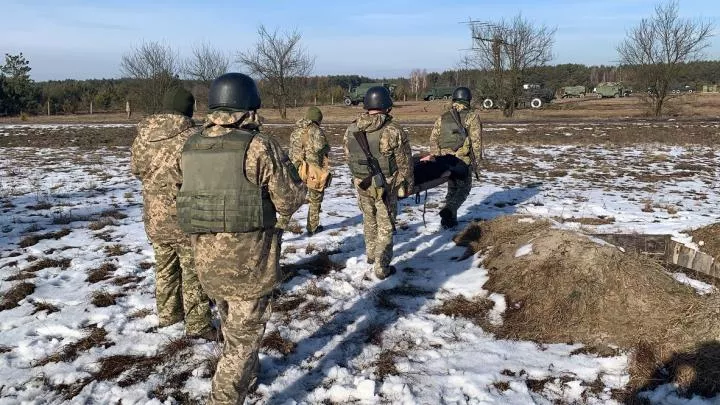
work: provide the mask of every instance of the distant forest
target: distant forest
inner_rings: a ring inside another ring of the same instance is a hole
[[[126,101],[130,101],[134,111],[154,112],[144,102],[141,89],[144,85],[142,81],[131,79],[94,79],[90,80],[71,80],[36,82],[25,98],[22,110],[29,113],[45,114],[49,104],[50,114],[88,113],[92,102],[94,112],[115,111],[125,111]],[[356,75],[332,75],[328,76],[315,76],[295,79],[293,98],[297,105],[341,103],[349,88],[364,82],[383,82],[396,84],[395,94],[398,99],[415,99],[416,95],[411,89],[410,78],[374,78]],[[598,83],[608,81],[620,81],[633,88],[635,81],[626,70],[616,66],[587,66],[579,64],[561,64],[534,68],[528,72],[528,83],[538,83],[552,89],[573,85],[583,85],[591,90]],[[422,99],[422,93],[431,87],[448,86],[467,86],[482,93],[488,75],[483,70],[448,70],[440,73],[430,72],[425,74],[417,96]],[[720,80],[720,61],[698,61],[682,65],[682,73],[677,85],[687,85],[699,89],[706,84],[717,84]],[[204,101],[207,97],[208,83],[195,81],[176,80],[194,93],[198,101],[198,110],[205,110]],[[264,99],[264,107],[272,107],[274,101]],[[0,113],[17,113],[6,109]],[[259,82],[261,93],[264,84]]]

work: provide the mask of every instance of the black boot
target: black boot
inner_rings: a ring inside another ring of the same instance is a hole
[[[322,232],[324,229],[325,228],[321,225],[319,225],[313,230],[307,230],[308,235],[311,236],[318,233]]]
[[[441,222],[441,226],[445,229],[449,229],[454,227],[458,224],[457,220],[453,214],[449,209],[445,208],[443,208],[440,212]]]

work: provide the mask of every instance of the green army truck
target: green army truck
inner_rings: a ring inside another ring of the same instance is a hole
[[[596,95],[597,98],[605,98],[616,97],[614,98],[629,96],[630,94],[630,90],[626,88],[622,83],[618,82],[604,82],[598,84],[593,91]]]
[[[357,105],[363,102],[365,94],[370,87],[381,86],[387,87],[390,92],[391,97],[395,98],[394,93],[395,85],[390,83],[362,83],[357,86],[351,89],[345,97],[344,100],[344,104],[347,106]]]
[[[565,98],[584,97],[586,94],[586,90],[585,86],[565,86],[560,89],[559,95],[561,98]]]
[[[427,101],[431,101],[437,99],[442,99],[446,100],[450,99],[455,88],[453,87],[433,87],[423,94],[423,100]]]

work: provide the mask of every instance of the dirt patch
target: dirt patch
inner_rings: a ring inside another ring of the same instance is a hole
[[[693,241],[698,244],[699,250],[711,255],[717,259],[720,258],[720,223],[716,223],[690,231]]]
[[[60,259],[56,259],[42,258],[44,259],[33,261],[32,265],[22,270],[17,274],[6,279],[6,281],[20,280],[27,279],[35,277],[35,273],[41,270],[48,268],[55,268],[66,269],[70,267],[72,259],[68,258]]]
[[[261,348],[270,351],[275,351],[281,354],[286,355],[292,353],[295,349],[296,343],[282,337],[279,331],[276,330],[266,335],[263,339],[261,343]]]
[[[487,313],[495,306],[493,301],[483,297],[476,297],[471,300],[469,300],[462,296],[457,296],[451,299],[446,300],[438,307],[432,309],[430,313],[437,314],[443,314],[452,317],[461,317],[473,320],[476,324],[485,324]]]
[[[304,269],[317,276],[323,276],[328,274],[333,271],[338,271],[345,268],[344,264],[337,263],[332,261],[329,256],[338,252],[321,252],[307,260],[300,263],[287,264],[282,266],[282,271],[288,278],[293,276],[297,272]]]
[[[55,362],[70,362],[75,360],[81,353],[89,350],[94,347],[100,347],[109,348],[115,344],[111,341],[107,340],[107,332],[104,328],[93,325],[86,328],[88,334],[76,342],[67,345],[62,348],[62,350],[47,357],[39,361],[36,365],[41,366]]]
[[[24,299],[35,291],[35,284],[27,282],[23,282],[13,286],[3,294],[2,301],[0,301],[0,311],[11,309],[19,306],[19,302]]]
[[[114,264],[109,262],[105,262],[100,267],[93,269],[88,272],[88,276],[86,280],[90,283],[96,283],[107,279],[111,277],[113,272],[119,268]]]
[[[652,358],[653,367],[631,367],[631,389],[656,385],[655,370],[675,358],[698,359],[689,354],[697,353],[706,342],[713,342],[720,333],[720,296],[699,296],[694,289],[676,282],[657,261],[641,255],[624,253],[611,246],[601,245],[578,233],[550,228],[549,223],[538,221],[530,222],[514,215],[483,223],[473,223],[455,239],[475,252],[483,251],[486,255],[484,265],[489,271],[489,279],[483,288],[505,295],[508,307],[502,325],[490,329],[505,338],[551,343],[574,342],[592,346],[614,345],[633,352],[634,364],[648,364],[642,358]],[[690,383],[674,379],[684,392],[701,394],[713,389],[712,384],[696,375]],[[532,254],[517,255],[518,249],[532,243]],[[690,367],[703,368],[699,359]],[[703,353],[712,352],[706,348]]]
[[[20,240],[19,247],[24,248],[36,245],[36,244],[42,240],[51,239],[57,240],[71,233],[70,229],[65,228],[59,231],[40,234],[36,234],[27,236]]]
[[[46,301],[37,301],[32,303],[33,304],[35,308],[33,312],[32,313],[33,315],[39,312],[46,311],[47,314],[55,313],[60,311],[60,308],[55,305],[50,303]]]

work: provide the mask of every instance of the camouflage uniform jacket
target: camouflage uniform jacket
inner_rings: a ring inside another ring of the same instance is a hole
[[[200,279],[209,296],[216,299],[226,299],[230,297],[247,300],[259,298],[271,292],[280,280],[279,251],[281,230],[276,229],[239,233],[198,234],[196,238],[195,251],[196,263]],[[306,186],[300,179],[296,170],[275,139],[259,132],[255,132],[256,136],[251,141],[245,154],[245,176],[251,183],[266,188],[278,214],[289,218],[304,202],[307,190]],[[254,132],[259,130],[260,126],[259,116],[254,113],[230,112],[215,111],[209,114],[202,130],[204,136],[215,137],[224,135],[238,128]]]
[[[393,189],[397,190],[403,183],[408,190],[413,190],[414,186],[414,166],[412,158],[412,153],[408,134],[397,124],[392,121],[392,116],[385,114],[374,114],[362,113],[354,123],[359,130],[367,132],[383,131],[380,135],[380,152],[385,156],[394,156],[397,170],[391,178],[386,179]],[[350,155],[348,147],[348,142],[351,135],[352,125],[346,132],[344,139],[345,156],[350,160]],[[355,178],[355,185],[357,186],[361,180]]]
[[[252,183],[258,186],[266,186],[276,210],[282,216],[291,216],[304,202],[306,194],[306,188],[297,175],[297,171],[290,164],[289,160],[275,139],[258,132],[251,142],[246,153],[245,172],[247,179]],[[225,135],[237,127],[250,131],[258,131],[261,125],[259,116],[255,113],[251,113],[243,119],[245,113],[216,111],[209,114],[203,127],[202,134],[209,137],[215,137]]]
[[[304,161],[325,168],[329,167],[328,153],[330,148],[326,137],[321,127],[312,121],[305,119],[301,119],[296,124],[296,129],[292,132],[290,140],[289,158],[297,168],[303,160]]]
[[[138,124],[138,134],[132,145],[131,172],[143,182],[144,218],[146,232],[150,240],[155,243],[165,243],[186,241],[187,237],[179,228],[177,224],[176,197],[182,183],[182,176],[180,166],[181,153],[184,144],[189,137],[197,131],[191,118],[177,114],[157,114],[146,118]]]
[[[441,127],[442,117],[437,119],[431,132],[430,139],[430,153],[435,156],[448,155],[454,155],[467,164],[471,164],[470,153],[470,142],[471,140],[474,153],[477,159],[481,156],[481,143],[480,139],[481,133],[481,123],[478,112],[460,103],[453,103],[451,107],[458,111],[469,110],[464,122],[470,141],[466,139],[465,144],[456,151],[449,149],[441,149],[440,145]]]

